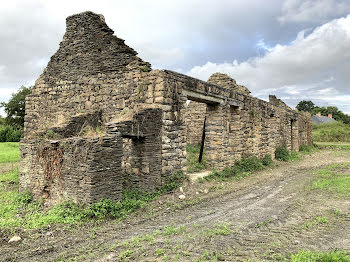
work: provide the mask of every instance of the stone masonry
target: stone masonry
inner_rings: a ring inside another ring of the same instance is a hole
[[[84,12],[67,18],[67,29],[58,50],[52,57],[43,73],[36,82],[32,94],[26,98],[25,136],[20,145],[21,151],[20,185],[22,190],[29,190],[36,199],[44,199],[49,205],[65,199],[71,199],[79,203],[91,203],[105,198],[120,200],[124,189],[134,189],[151,192],[162,186],[169,175],[186,170],[186,143],[200,143],[203,130],[204,117],[206,120],[205,138],[206,157],[209,167],[223,168],[245,155],[265,156],[272,155],[277,147],[283,145],[292,150],[298,150],[299,146],[312,143],[310,115],[296,112],[274,96],[270,96],[270,103],[253,97],[246,87],[236,84],[235,80],[224,74],[216,73],[206,82],[167,70],[152,70],[150,64],[137,57],[136,51],[126,45],[106,24],[103,16],[90,12]]]

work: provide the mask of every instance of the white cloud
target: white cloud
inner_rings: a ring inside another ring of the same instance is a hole
[[[333,20],[317,28],[307,36],[305,37],[303,32],[299,33],[295,40],[288,45],[277,45],[267,51],[263,57],[254,57],[240,63],[236,61],[221,64],[209,62],[202,66],[195,66],[188,73],[192,76],[205,80],[212,74],[216,72],[221,72],[229,74],[240,83],[246,85],[254,94],[264,98],[272,91],[283,98],[290,100],[290,104],[294,106],[297,100],[307,99],[319,99],[325,102],[340,93],[346,95],[350,95],[349,83],[350,79],[349,73],[350,65],[350,14],[346,17]],[[343,110],[350,111],[350,104]]]
[[[307,22],[316,23],[325,22],[336,17],[345,15],[350,13],[350,4],[348,0],[286,0],[283,5],[282,10],[282,15],[277,19],[282,23],[303,23]]]

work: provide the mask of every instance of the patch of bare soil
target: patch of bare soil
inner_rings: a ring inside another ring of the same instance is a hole
[[[114,221],[99,223],[88,223],[68,228],[61,226],[40,231],[21,231],[22,242],[12,245],[0,242],[0,261],[158,261],[209,261],[213,259],[221,261],[268,261],[285,258],[301,249],[325,251],[336,249],[342,249],[350,252],[350,198],[344,198],[310,188],[314,177],[313,171],[329,164],[350,162],[350,154],[324,150],[305,157],[301,161],[282,164],[278,167],[260,172],[238,181],[194,183],[190,182],[182,188],[186,199],[182,201],[177,198],[182,192],[178,191],[173,194],[164,196],[121,223]]]

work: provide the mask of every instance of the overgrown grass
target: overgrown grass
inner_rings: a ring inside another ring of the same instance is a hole
[[[316,174],[317,179],[313,182],[312,187],[314,189],[319,189],[329,191],[329,192],[343,196],[350,196],[350,163],[345,164],[333,164],[317,171]]]
[[[313,140],[317,142],[350,142],[350,125],[348,125],[338,121],[333,122],[321,124],[319,125],[313,125]]]
[[[138,191],[127,191],[123,192],[123,201],[114,201],[107,199],[102,200],[89,206],[81,206],[71,201],[66,201],[52,207],[50,210],[44,209],[43,203],[33,201],[31,195],[27,193],[18,193],[18,170],[0,175],[0,228],[41,228],[53,224],[75,224],[93,219],[97,220],[106,219],[122,219],[128,216],[131,212],[144,207],[164,193],[169,192],[180,186],[183,181],[186,177],[182,174],[173,175],[168,178],[166,185],[158,190],[154,193],[150,194]]]
[[[350,150],[350,142],[315,142],[318,148],[330,148],[335,149]]]
[[[275,152],[275,157],[277,160],[284,161],[293,161],[298,160],[300,159],[300,155],[295,151],[289,151],[286,147],[282,146],[280,147],[278,147]],[[304,147],[302,148],[307,148],[305,147]]]
[[[4,142],[0,143],[0,163],[9,162],[16,162],[20,160],[20,155],[18,142]]]
[[[200,145],[199,143],[194,145],[189,144],[188,143],[186,147],[187,157],[187,172],[190,173],[198,172],[206,168],[205,149],[203,153],[203,158],[201,163],[198,162],[199,155],[200,151]]]
[[[229,167],[227,167],[221,171],[214,170],[207,176],[203,179],[210,181],[211,180],[226,180],[232,178],[236,178],[236,179],[244,177],[250,174],[251,172],[264,169],[264,164],[262,163],[270,164],[270,160],[266,160],[268,157],[264,160],[258,159],[258,158],[254,156],[249,157],[245,156],[241,160],[237,160],[233,166]]]
[[[291,262],[350,262],[350,258],[349,254],[346,253],[341,251],[321,252],[309,251],[304,250],[300,250],[297,254],[291,255]]]

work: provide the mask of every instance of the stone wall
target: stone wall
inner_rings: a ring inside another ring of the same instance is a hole
[[[36,82],[32,94],[26,98],[25,137],[21,142],[21,173],[20,184],[22,189],[31,191],[36,199],[43,198],[50,204],[69,198],[82,203],[91,203],[104,198],[121,199],[123,189],[136,189],[150,192],[164,184],[167,176],[186,169],[186,144],[199,142],[202,134],[204,118],[206,118],[206,138],[205,143],[208,167],[223,168],[246,154],[255,155],[261,157],[267,154],[273,155],[277,146],[284,145],[289,149],[298,150],[300,145],[311,144],[311,116],[295,112],[274,96],[270,96],[270,102],[263,101],[251,96],[247,88],[239,85],[227,75],[216,73],[206,82],[167,70],[151,70],[150,64],[141,60],[133,49],[129,47],[108,28],[102,16],[88,11],[67,18],[67,30],[58,50],[52,57],[47,67]],[[188,106],[188,100],[193,101]]]
[[[207,109],[207,105],[205,103],[201,103],[189,100],[184,107],[183,110],[182,114],[184,115],[184,119],[186,127],[186,143],[194,145],[195,144],[201,143],[204,122],[206,114]]]

